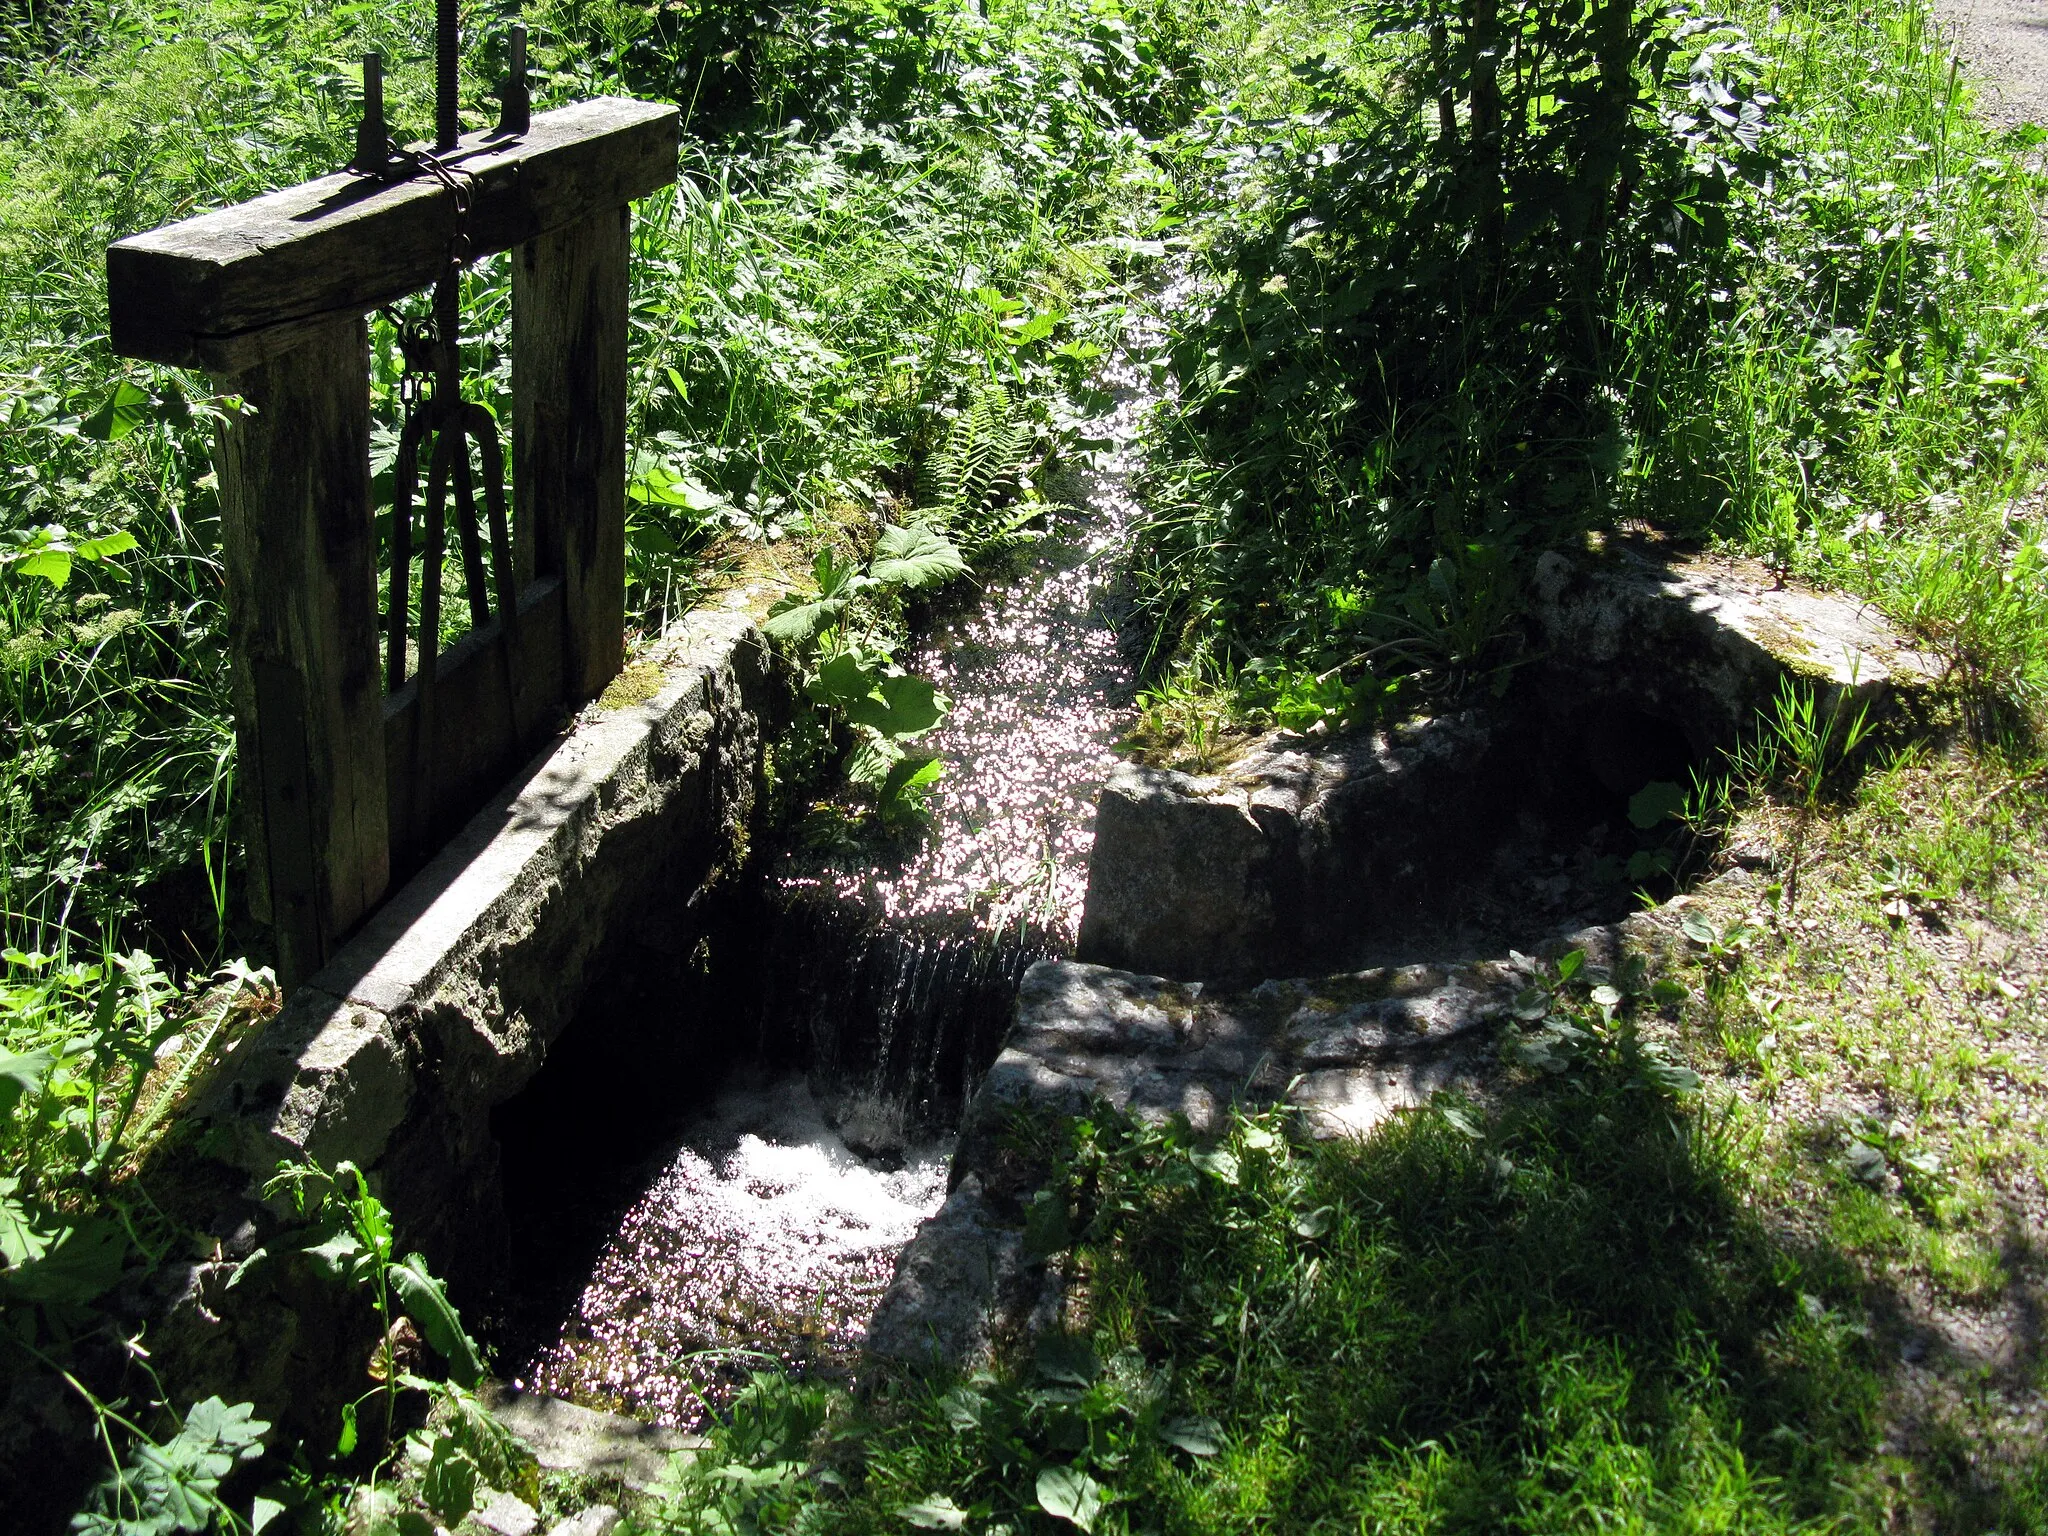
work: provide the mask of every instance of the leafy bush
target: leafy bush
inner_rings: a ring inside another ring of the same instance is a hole
[[[943,721],[950,705],[929,681],[905,674],[891,659],[889,648],[870,621],[879,602],[886,612],[902,593],[930,588],[965,573],[966,565],[958,549],[931,527],[885,527],[865,571],[823,549],[814,560],[815,593],[791,595],[777,602],[762,628],[805,663],[805,695],[853,731],[856,741],[844,767],[848,780],[872,793],[877,812],[886,825],[917,819],[925,797],[944,767],[936,756],[910,746]]]
[[[1735,543],[1788,570],[1859,588],[1938,642],[1991,693],[2048,700],[2040,515],[2016,502],[2048,459],[2048,325],[2027,134],[2003,143],[1971,115],[1968,89],[1926,10],[1736,4],[1733,22],[1665,5],[1456,5],[1385,0],[1351,29],[1324,27],[1315,56],[1295,66],[1284,120],[1218,117],[1191,137],[1214,166],[1184,199],[1237,225],[1215,250],[1223,292],[1178,338],[1185,409],[1162,428],[1141,575],[1166,655],[1241,679],[1244,704],[1411,675],[1440,690],[1499,674],[1519,640],[1518,586],[1534,553],[1628,518]],[[1341,701],[1321,711],[1332,722],[1362,713]]]
[[[1250,646],[1289,630],[1356,632],[1363,646],[1417,636],[1440,663],[1478,665],[1511,618],[1521,560],[1611,517],[1631,431],[1622,328],[1628,310],[1653,305],[1684,327],[1727,261],[1729,179],[1756,172],[1766,94],[1755,84],[1761,64],[1735,29],[1626,0],[1576,7],[1382,0],[1363,13],[1387,60],[1364,84],[1325,57],[1299,65],[1334,132],[1286,167],[1252,231],[1229,249],[1226,293],[1175,350],[1187,406],[1181,429],[1193,464],[1182,494],[1199,498],[1214,522],[1160,523],[1174,580],[1212,598],[1231,645]]]

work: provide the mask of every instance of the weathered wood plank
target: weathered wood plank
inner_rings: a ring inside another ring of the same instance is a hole
[[[412,679],[384,700],[382,722],[393,879],[401,881],[425,864],[437,847],[502,786],[503,780],[569,718],[564,694],[563,587],[559,580],[543,577],[520,592],[515,654],[507,659],[505,634],[496,618],[442,652],[434,689],[434,724],[426,762],[417,755],[417,682]],[[507,691],[508,679],[517,679],[517,712]],[[421,794],[432,796],[429,805],[418,804]]]
[[[621,205],[521,245],[513,260],[514,495],[523,570],[560,577],[565,587],[566,687],[577,703],[598,694],[623,665],[625,456],[629,211]]]
[[[359,314],[430,284],[445,266],[455,219],[454,198],[437,182],[424,176],[389,187],[350,173],[338,173],[116,243],[107,252],[110,333],[115,352],[164,363],[233,374],[310,341],[332,319]],[[675,106],[601,97],[535,116],[527,133],[514,137],[482,132],[465,136],[451,163],[475,180],[469,226],[471,252],[485,256],[617,208],[675,180],[680,122]]]
[[[218,446],[228,618],[242,798],[246,808],[253,909],[275,927],[280,977],[287,985],[312,973],[385,892],[389,869],[374,543],[368,458],[370,430],[367,327],[360,316],[334,322],[299,347],[220,383],[250,405],[222,427]]]

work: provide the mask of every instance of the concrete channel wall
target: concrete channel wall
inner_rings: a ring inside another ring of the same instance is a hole
[[[709,610],[688,616],[493,801],[247,1044],[203,1111],[214,1153],[259,1179],[285,1160],[351,1161],[371,1173],[400,1227],[400,1236],[463,1288],[491,1284],[506,1262],[503,1205],[489,1114],[530,1082],[621,941],[687,946],[700,905],[742,859],[761,780],[765,721],[775,692],[770,651],[745,612]]]

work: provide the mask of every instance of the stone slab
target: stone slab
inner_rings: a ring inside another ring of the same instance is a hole
[[[1600,556],[1571,557],[1551,551],[1536,560],[1530,585],[1532,626],[1547,694],[1579,701],[1622,700],[1684,728],[1701,754],[1728,750],[1752,727],[1758,711],[1769,708],[1787,677],[1811,684],[1832,698],[1879,711],[1937,687],[1946,670],[1939,658],[1914,646],[1876,609],[1846,594],[1780,581],[1757,561],[1714,554],[1661,554],[1620,546]]]
[[[1331,970],[1387,956],[1404,935],[1461,918],[1460,877],[1487,868],[1527,814],[1598,791],[1622,801],[1652,779],[1681,782],[1739,744],[1788,679],[1820,690],[1823,708],[1923,710],[1944,673],[1939,659],[1913,646],[1875,610],[1845,595],[1777,582],[1756,562],[1718,556],[1655,554],[1619,545],[1601,555],[1544,554],[1532,570],[1528,663],[1506,700],[1397,728],[1317,741],[1282,731],[1262,738],[1220,772],[1197,776],[1128,763],[1115,769],[1101,792],[1076,956],[1085,961],[1188,980],[1226,981]]]
[[[486,1271],[501,1239],[489,1112],[530,1081],[618,938],[652,928],[686,926],[694,906],[745,847],[762,765],[762,718],[770,702],[772,656],[748,615],[728,609],[688,615],[649,655],[663,670],[653,696],[612,709],[596,702],[301,989],[261,1035],[243,1045],[198,1113],[214,1130],[209,1143],[259,1178],[284,1158],[349,1159],[382,1178],[397,1221],[445,1274]]]
[[[543,1470],[617,1479],[631,1489],[644,1490],[660,1478],[673,1455],[701,1448],[704,1439],[624,1416],[597,1411],[548,1395],[500,1389],[487,1399],[493,1414],[533,1451]]]
[[[1442,897],[1449,878],[1484,856],[1512,819],[1518,763],[1497,717],[1469,711],[1321,743],[1283,732],[1263,738],[1221,773],[1198,776],[1123,762],[1114,769],[1099,797],[1086,901],[1075,953],[1084,961],[1193,980],[1227,980],[1291,974],[1347,962],[1362,935],[1399,926]]]

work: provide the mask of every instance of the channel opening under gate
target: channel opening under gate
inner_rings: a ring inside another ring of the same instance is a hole
[[[513,1276],[497,1328],[501,1360],[517,1386],[690,1429],[720,1410],[762,1368],[846,1378],[902,1247],[945,1197],[953,1126],[999,1046],[1022,971],[1048,948],[1014,934],[899,932],[778,894],[762,879],[732,896],[687,954],[645,945],[627,947],[527,1090],[493,1114],[512,1241]]]

